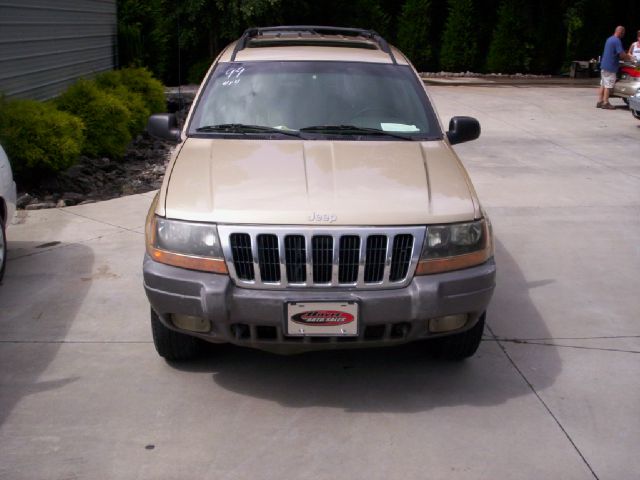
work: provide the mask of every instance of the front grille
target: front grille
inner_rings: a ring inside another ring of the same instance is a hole
[[[312,236],[313,277],[313,282],[317,284],[327,283],[331,282],[333,257],[333,239],[331,236],[321,235]]]
[[[236,227],[219,225],[218,230],[230,273],[236,284],[250,288],[325,287],[356,288],[391,288],[405,286],[410,281],[416,266],[425,234],[425,227],[396,227],[382,228],[366,227],[334,228],[312,227],[270,227],[244,226]]]
[[[261,278],[263,282],[280,282],[280,266],[278,244],[278,239],[276,235],[270,234],[262,234],[257,236],[258,244],[258,255]]]
[[[304,283],[306,280],[306,256],[305,237],[301,235],[287,235],[285,238],[285,251],[286,273],[289,283]]]
[[[251,247],[251,239],[249,235],[244,233],[235,233],[230,235],[230,243],[232,252],[232,256],[237,276],[240,280],[254,280],[254,274],[253,259]]]
[[[340,238],[339,257],[339,283],[345,284],[354,283],[357,281],[359,263],[360,249],[360,237],[353,235],[344,235]]]
[[[366,259],[364,278],[366,283],[376,283],[382,281],[383,277],[386,258],[387,246],[387,237],[380,235],[372,235],[367,238]]]
[[[392,257],[390,277],[390,281],[398,281],[406,276],[410,263],[413,246],[413,239],[412,235],[402,234],[395,237],[392,253]]]

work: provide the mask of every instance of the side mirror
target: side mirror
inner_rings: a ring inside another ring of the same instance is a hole
[[[480,124],[475,118],[463,116],[452,117],[449,123],[449,130],[446,135],[451,145],[457,144],[477,139],[480,135],[481,131]]]
[[[179,142],[180,140],[180,130],[177,124],[177,120],[174,114],[164,113],[162,114],[155,114],[150,116],[147,125],[147,131],[151,136],[172,141]]]

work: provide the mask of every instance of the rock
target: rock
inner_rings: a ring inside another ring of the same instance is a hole
[[[26,210],[35,210],[44,209],[55,208],[57,204],[50,202],[44,202],[40,203],[34,203],[30,204],[25,207]]]
[[[25,208],[31,201],[33,197],[30,194],[26,193],[17,198],[16,206],[20,209]]]
[[[56,204],[56,208],[62,208],[67,206],[67,204],[65,200],[64,199],[60,199]]]
[[[130,195],[134,193],[135,193],[133,188],[129,185],[123,185],[121,189],[122,196],[123,195]]]
[[[81,194],[82,193],[70,192],[65,192],[62,196],[67,202],[71,202],[70,201],[74,202],[74,203],[83,201],[85,199],[85,195]]]
[[[74,179],[81,175],[82,174],[82,170],[83,168],[81,164],[78,164],[71,167],[65,171],[61,176],[66,177],[70,179]]]
[[[94,203],[97,201],[93,199],[88,199],[79,203],[78,205],[82,205]]]

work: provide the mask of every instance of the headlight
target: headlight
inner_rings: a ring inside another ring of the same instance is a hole
[[[150,213],[147,222],[147,252],[155,261],[171,265],[194,270],[199,270],[225,274],[228,273],[221,247],[216,226],[212,224],[196,223],[165,219]]]
[[[419,263],[415,275],[424,275],[462,269],[481,264],[487,261],[493,254],[492,248],[491,229],[488,221],[484,219],[478,221],[454,224],[428,226],[425,240]]]

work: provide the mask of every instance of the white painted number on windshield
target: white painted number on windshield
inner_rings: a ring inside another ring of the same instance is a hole
[[[240,83],[240,78],[242,74],[245,70],[244,67],[240,67],[236,68],[231,68],[226,71],[225,74],[226,79],[222,83],[223,86],[229,86],[236,85]]]

